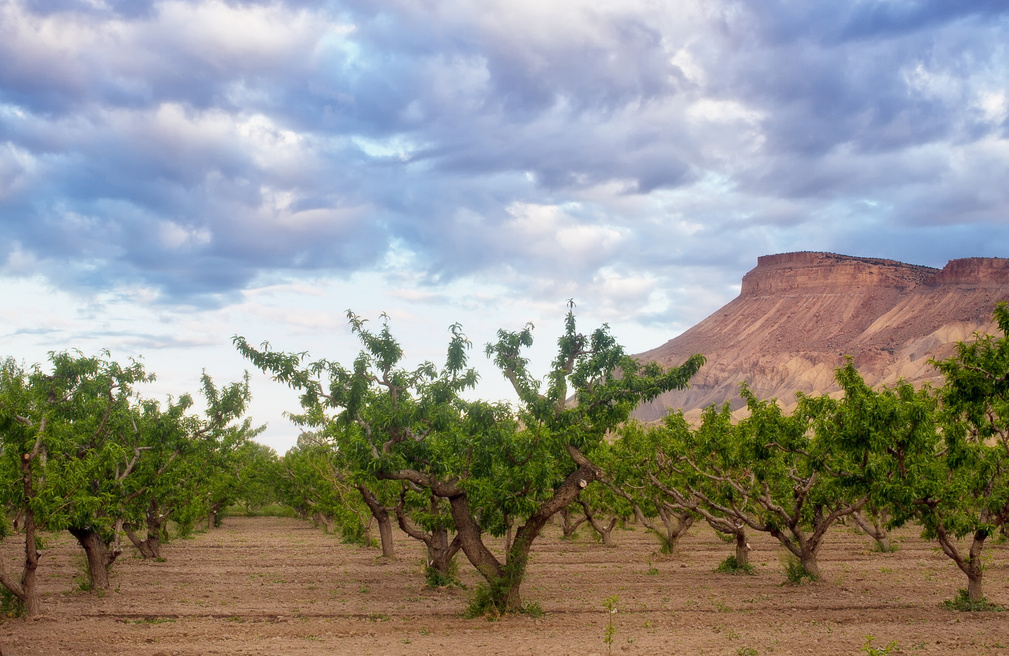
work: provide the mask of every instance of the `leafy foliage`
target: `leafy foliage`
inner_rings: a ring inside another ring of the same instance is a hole
[[[302,412],[292,417],[302,425],[316,429],[340,460],[343,479],[361,491],[382,529],[382,513],[393,507],[402,528],[427,544],[430,562],[449,563],[454,549],[461,549],[487,582],[485,589],[499,613],[523,609],[519,591],[532,543],[550,517],[570,504],[602,473],[581,450],[591,450],[641,402],[671,388],[682,387],[704,360],[698,355],[682,367],[665,370],[654,364],[642,365],[625,355],[605,326],[586,336],[578,332],[571,306],[552,369],[542,382],[533,377],[523,351],[532,344],[532,325],[517,332],[501,331],[485,351],[514,385],[521,401],[517,412],[506,404],[464,400],[460,394],[476,383],[476,372],[467,365],[470,343],[458,325],[451,326],[445,365],[440,370],[430,362],[413,369],[402,368],[403,353],[385,316],[379,330],[371,330],[364,319],[348,311],[349,326],[363,346],[351,367],[324,360],[306,363],[307,354],[289,354],[251,347],[243,337],[234,338],[235,345],[254,365],[273,374],[275,379],[302,391]],[[504,563],[483,542],[484,533],[508,537]],[[447,532],[455,530],[455,539],[446,540]],[[374,496],[376,503],[368,501],[366,491]]]

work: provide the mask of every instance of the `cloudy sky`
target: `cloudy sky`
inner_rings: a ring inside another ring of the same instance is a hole
[[[543,372],[568,299],[574,298],[585,329],[606,321],[632,353],[658,346],[735,297],[740,279],[764,253],[822,250],[942,267],[950,258],[1009,255],[1009,8],[1003,0],[853,0],[845,3],[780,0],[277,0],[0,0],[0,351],[31,364],[55,349],[110,350],[114,359],[141,357],[160,380],[144,392],[154,397],[194,390],[202,368],[223,384],[248,368],[230,345],[235,333],[280,348],[348,362],[357,350],[347,331],[345,309],[375,318],[386,311],[412,362],[441,359],[451,323],[459,321],[474,343],[485,397],[506,394],[479,348],[499,329],[535,323]],[[257,375],[253,415],[270,426],[262,439],[283,453],[297,435],[280,413],[293,408],[294,396]]]

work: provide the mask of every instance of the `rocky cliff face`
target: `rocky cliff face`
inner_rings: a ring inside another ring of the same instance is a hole
[[[757,266],[743,277],[740,296],[694,327],[659,347],[636,357],[674,366],[693,353],[703,353],[708,360],[687,390],[667,394],[637,411],[637,418],[648,421],[660,418],[670,409],[682,409],[690,417],[696,417],[705,406],[727,402],[739,409],[738,385],[745,380],[760,398],[777,398],[786,408],[794,404],[795,391],[817,394],[837,391],[832,372],[850,355],[869,385],[893,384],[902,379],[915,383],[942,382],[928,360],[949,357],[956,342],[972,338],[974,333],[993,331],[992,310],[999,301],[1009,301],[1009,258],[972,258],[950,261],[942,270],[892,261],[822,253],[801,252],[760,257]]]

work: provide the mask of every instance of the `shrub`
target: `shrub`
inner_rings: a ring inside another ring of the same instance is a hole
[[[427,587],[434,589],[439,588],[457,586],[455,587],[465,588],[458,576],[458,565],[454,558],[449,565],[447,573],[443,573],[432,567],[428,566],[425,567],[425,579]]]
[[[740,564],[734,555],[730,555],[719,564],[715,571],[720,573],[724,573],[736,575],[742,574],[751,575],[755,573],[754,567],[750,563]]]

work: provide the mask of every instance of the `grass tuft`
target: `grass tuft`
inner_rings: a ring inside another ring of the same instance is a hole
[[[734,555],[730,555],[719,564],[715,571],[719,573],[725,573],[735,575],[751,575],[755,574],[754,566],[748,563],[740,564]]]
[[[959,589],[957,596],[950,600],[945,601],[941,604],[946,609],[963,612],[1002,612],[1006,610],[1004,606],[991,602],[984,598],[977,601],[970,600],[967,589]]]
[[[792,585],[801,585],[806,579],[810,582],[817,582],[817,578],[805,570],[799,558],[788,553],[783,559],[783,566],[786,578],[785,584]]]

